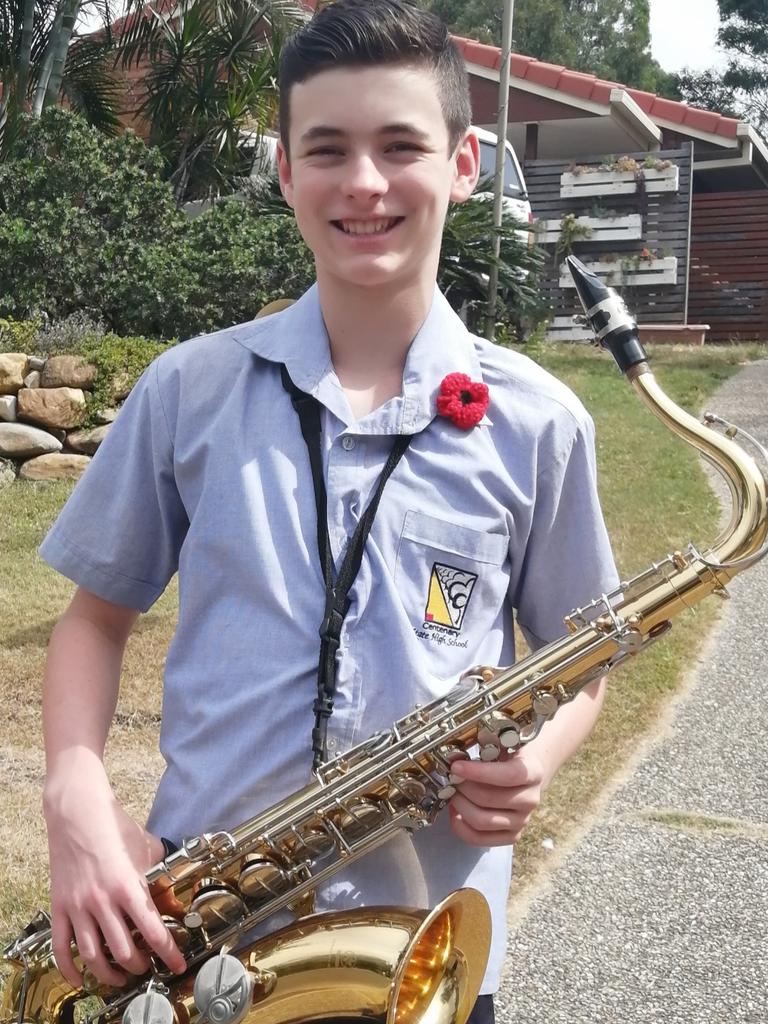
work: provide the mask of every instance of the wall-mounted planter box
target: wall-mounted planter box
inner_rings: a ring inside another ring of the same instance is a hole
[[[638,214],[632,214],[623,216],[599,218],[585,216],[576,218],[576,224],[589,228],[591,233],[587,237],[575,239],[576,242],[593,243],[600,243],[610,241],[636,240],[642,238],[642,217]],[[540,222],[541,226],[537,233],[537,240],[542,244],[550,244],[557,243],[560,237],[562,226],[562,220],[547,220]]]
[[[578,198],[586,197],[627,194],[635,194],[638,190],[637,172],[629,171],[600,171],[596,170],[579,173],[566,172],[561,175],[560,196]],[[662,170],[642,169],[646,193],[678,192],[679,188],[679,166],[673,165]]]
[[[613,286],[630,286],[649,287],[659,285],[677,284],[677,257],[673,256],[648,260],[642,258],[637,265],[633,262],[625,264],[615,261],[601,261],[586,263],[587,268],[596,274],[607,284]],[[560,267],[559,284],[561,288],[575,288],[574,282],[564,262]]]
[[[591,342],[595,341],[593,331],[588,327],[575,322],[574,317],[569,316],[553,317],[548,329],[546,337],[548,341]]]

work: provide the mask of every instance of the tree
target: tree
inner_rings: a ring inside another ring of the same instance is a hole
[[[123,68],[144,63],[147,67],[142,86],[146,93],[137,113],[149,123],[148,144],[158,147],[166,162],[166,173],[178,202],[214,194],[226,194],[237,190],[253,161],[254,146],[260,134],[274,120],[277,104],[277,68],[283,36],[307,17],[305,9],[295,0],[183,0],[167,15],[159,14],[136,20],[118,43],[118,59]]]
[[[120,85],[111,69],[103,46],[77,40],[76,25],[80,15],[97,13],[108,27],[112,20],[111,0],[0,0],[0,158],[7,156],[23,124],[23,115],[29,113],[38,118],[44,109],[63,100],[107,134],[114,134],[119,126],[115,112]]]
[[[768,128],[768,2],[764,0],[718,0],[721,22],[718,38],[720,45],[725,48],[730,58],[723,80],[723,85],[737,91],[738,98],[743,99],[744,113],[762,129]]]
[[[592,73],[599,77],[677,98],[674,77],[663,71],[650,54],[649,0],[516,0],[514,15],[514,48],[517,52],[572,69]],[[455,33],[499,45],[501,31],[501,6],[498,0],[420,0],[424,6],[440,16]]]
[[[679,90],[683,99],[693,106],[717,112],[723,115],[740,118],[745,117],[745,112],[738,102],[732,88],[724,83],[722,74],[712,69],[697,73],[687,68],[676,75]]]
[[[752,122],[764,132],[768,127],[768,0],[718,0],[721,24],[718,33],[718,43],[726,52],[728,63],[724,73],[709,70],[699,73],[686,68],[678,76],[678,83],[682,96],[687,102]]]
[[[111,139],[69,111],[51,105],[38,119],[25,114],[28,123],[0,168],[0,316],[23,318],[43,309],[55,321],[77,311],[93,312],[113,329],[123,332],[137,330],[160,336],[186,302],[191,283],[184,271],[184,242],[189,221],[176,205],[169,186],[161,177],[162,159],[130,130]]]

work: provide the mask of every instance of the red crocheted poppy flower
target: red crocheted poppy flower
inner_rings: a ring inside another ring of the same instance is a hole
[[[485,414],[489,404],[489,394],[487,385],[481,382],[473,382],[468,375],[456,372],[447,375],[442,381],[437,399],[437,410],[439,414],[450,419],[459,428],[467,430],[478,424]]]

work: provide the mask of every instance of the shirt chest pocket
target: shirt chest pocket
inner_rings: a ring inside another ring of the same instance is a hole
[[[446,649],[457,648],[471,651],[474,645],[481,642],[496,622],[504,604],[509,581],[509,567],[507,560],[509,538],[505,535],[480,531],[412,510],[406,513],[398,547],[395,575],[395,583],[407,615],[415,630],[417,638]]]

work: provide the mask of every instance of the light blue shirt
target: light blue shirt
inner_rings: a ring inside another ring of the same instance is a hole
[[[308,457],[295,412],[279,380],[283,361],[295,383],[322,403],[329,534],[336,566],[372,491],[398,432],[416,435],[386,486],[367,544],[341,638],[335,707],[328,729],[330,754],[340,752],[442,693],[472,664],[509,664],[514,660],[513,611],[534,647],[563,635],[563,615],[615,586],[616,575],[597,499],[592,422],[572,393],[529,359],[470,335],[439,292],[407,355],[402,394],[356,422],[332,365],[315,287],[287,311],[186,342],[163,353],[147,370],[39,550],[49,563],[84,588],[111,602],[146,611],[179,571],[179,618],[165,670],[161,749],[167,765],[149,818],[150,830],[174,839],[233,826],[305,785],[310,777],[312,712],[325,593],[317,551],[315,502]],[[493,909],[494,940],[483,992],[497,989],[503,958],[512,848],[477,849],[454,838],[444,813],[434,827],[392,843],[347,868],[318,894],[318,909],[380,903],[433,905],[462,884],[482,890]],[[489,385],[490,403],[485,419],[465,431],[434,412],[442,378],[457,370]]]

